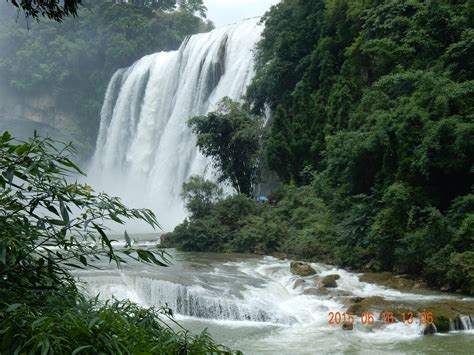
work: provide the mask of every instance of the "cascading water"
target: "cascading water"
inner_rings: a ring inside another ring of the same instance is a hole
[[[463,348],[470,349],[468,336],[472,336],[472,317],[462,316],[451,321],[450,329],[456,331],[449,335],[444,334],[429,341],[424,340],[424,327],[417,316],[410,325],[399,322],[388,324],[379,321],[372,325],[364,325],[358,320],[351,332],[342,331],[341,326],[328,325],[328,312],[344,312],[355,298],[378,296],[390,301],[421,305],[435,302],[460,300],[463,296],[434,293],[408,293],[360,281],[358,274],[321,264],[311,264],[318,274],[302,278],[306,281],[295,286],[295,281],[303,279],[290,273],[289,261],[267,257],[263,258],[205,253],[184,253],[170,250],[174,263],[168,269],[130,262],[121,270],[114,270],[104,259],[99,265],[103,270],[76,270],[76,276],[87,282],[85,292],[93,297],[99,294],[102,299],[129,299],[143,306],[170,307],[174,312],[178,321],[187,328],[199,332],[208,327],[213,336],[230,346],[241,349],[250,354],[275,353],[309,354],[324,353],[336,346],[343,353],[363,353],[360,349],[369,348],[375,353],[384,353],[388,349],[398,349],[398,353],[427,352],[432,348],[449,350],[454,342],[459,349],[461,341]],[[305,290],[312,287],[325,276],[336,273],[340,275],[337,288],[328,290],[328,294],[305,294]],[[465,302],[473,302],[472,298],[463,298]],[[374,312],[374,318],[379,319],[379,313]]]
[[[109,83],[101,114],[101,121],[96,150],[89,171],[89,179],[96,188],[123,197],[126,202],[133,206],[151,208],[157,215],[162,226],[169,230],[182,220],[185,215],[183,204],[179,196],[182,184],[190,175],[197,174],[211,177],[213,173],[208,160],[200,154],[195,144],[195,138],[186,123],[189,118],[212,111],[220,99],[227,96],[235,100],[240,100],[253,76],[253,49],[260,38],[262,29],[256,17],[206,33],[192,36],[185,41],[178,51],[158,53],[144,57],[128,68],[117,71]]]

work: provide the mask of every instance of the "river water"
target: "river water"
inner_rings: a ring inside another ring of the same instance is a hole
[[[357,274],[322,264],[312,264],[319,276],[336,273],[340,275],[337,288],[325,296],[303,295],[303,288],[312,285],[312,277],[307,277],[304,285],[294,288],[295,276],[290,273],[289,260],[238,254],[194,253],[178,252],[170,248],[173,264],[166,268],[130,262],[117,271],[114,264],[102,264],[100,270],[88,270],[77,272],[77,277],[86,282],[85,290],[91,297],[100,294],[101,299],[129,299],[144,306],[168,306],[175,312],[176,318],[184,327],[198,333],[207,328],[215,340],[232,348],[241,350],[246,354],[311,354],[332,353],[351,354],[374,353],[452,353],[467,354],[472,353],[474,345],[474,330],[457,331],[433,336],[422,336],[422,325],[397,323],[376,328],[356,323],[353,331],[344,331],[338,326],[329,326],[328,313],[346,311],[350,297],[382,296],[388,300],[412,300],[420,303],[444,299],[463,299],[467,302],[474,302],[473,298],[431,292],[419,293],[406,293],[359,281]],[[142,243],[147,247],[150,242]]]

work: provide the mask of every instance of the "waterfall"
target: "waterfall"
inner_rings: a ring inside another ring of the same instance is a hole
[[[89,179],[95,188],[123,198],[126,203],[134,207],[148,207],[154,211],[165,230],[169,230],[185,218],[184,207],[180,197],[181,187],[190,175],[197,174],[211,178],[213,173],[209,160],[203,156],[196,147],[196,140],[186,123],[189,118],[212,111],[220,99],[226,96],[236,100],[241,98],[254,74],[253,61],[253,49],[260,38],[262,29],[256,17],[206,33],[188,37],[177,51],[156,53],[142,58],[128,68],[119,70],[113,76],[108,86],[101,113],[101,120],[96,149],[89,171]]]
[[[295,322],[295,318],[279,310],[261,307],[251,304],[241,298],[228,295],[217,294],[197,285],[184,285],[168,281],[134,275],[123,275],[119,276],[107,274],[103,276],[86,277],[87,285],[86,291],[92,298],[99,294],[102,299],[110,299],[114,297],[118,299],[129,299],[144,306],[168,307],[178,314],[208,319],[262,322],[269,322],[277,324],[291,324]]]
[[[469,330],[470,330],[474,329],[474,316],[464,315],[466,316],[459,316],[456,318],[450,320],[449,323],[450,321],[449,327],[450,331]]]

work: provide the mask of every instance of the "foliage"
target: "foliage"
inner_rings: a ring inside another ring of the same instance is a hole
[[[278,202],[274,204],[259,204],[253,199],[241,194],[229,196],[224,199],[211,204],[208,213],[200,218],[191,218],[175,228],[174,232],[167,238],[167,246],[173,246],[185,251],[246,252],[265,254],[280,252],[303,258],[310,258],[328,261],[334,260],[332,254],[334,233],[329,212],[322,200],[317,197],[312,189],[307,187],[298,188],[289,186],[282,189],[277,195]]]
[[[455,267],[470,273],[469,257],[474,250],[464,226],[474,207],[469,201],[472,194],[474,143],[472,115],[473,69],[469,55],[472,51],[473,1],[374,1],[320,0],[311,2],[283,0],[264,15],[265,28],[262,41],[258,44],[256,76],[248,92],[248,101],[257,113],[269,105],[273,112],[273,121],[265,149],[270,167],[287,183],[293,181],[300,185],[308,184],[304,171],[313,171],[312,186],[322,198],[334,216],[337,245],[334,253],[339,263],[346,266],[409,273],[423,276],[433,284],[472,292],[468,282],[454,277]]]
[[[117,198],[102,193],[96,194],[90,186],[72,181],[81,170],[69,159],[75,149],[69,145],[61,146],[50,139],[35,136],[26,142],[14,142],[9,133],[5,132],[0,138],[0,326],[2,337],[0,353],[86,353],[93,354],[102,352],[113,353],[161,352],[186,353],[228,351],[213,342],[206,333],[194,338],[183,331],[176,333],[161,318],[173,315],[167,310],[146,310],[127,302],[101,305],[97,300],[88,302],[80,294],[76,282],[71,273],[72,268],[94,267],[94,261],[104,257],[120,265],[128,257],[138,261],[163,266],[169,265],[163,250],[133,249],[130,238],[125,230],[126,247],[119,251],[112,248],[112,241],[107,235],[104,223],[113,221],[122,225],[128,219],[142,220],[155,228],[159,226],[155,216],[149,209],[129,209]]]
[[[186,209],[190,212],[192,218],[201,218],[207,215],[213,203],[214,203],[221,199],[223,193],[222,189],[216,184],[199,176],[192,176],[183,184],[181,196],[185,202]]]
[[[7,353],[22,352],[26,353],[85,354],[135,354],[139,353],[184,354],[211,353],[230,354],[229,350],[222,346],[216,345],[205,331],[198,336],[194,336],[190,334],[173,321],[171,311],[167,309],[158,310],[141,308],[131,302],[127,301],[102,304],[96,300],[84,301],[68,307],[58,306],[64,303],[59,297],[55,309],[42,310],[26,305],[16,304],[0,310],[0,326],[4,331],[0,351]],[[179,331],[173,330],[178,327]]]
[[[17,18],[5,4],[0,4],[0,46],[2,54],[0,58],[0,88],[14,97],[24,97],[30,101],[40,101],[46,97],[54,100],[56,110],[72,117],[70,125],[75,127],[78,132],[74,137],[67,135],[80,145],[81,155],[87,157],[92,154],[98,130],[101,108],[108,82],[115,71],[121,68],[129,66],[141,57],[160,51],[176,50],[188,35],[209,30],[213,26],[193,14],[197,10],[192,6],[188,8],[187,3],[199,4],[199,0],[184,2],[182,7],[170,12],[162,1],[160,7],[154,8],[121,2],[117,3],[103,0],[97,1],[84,0],[76,18],[66,18],[62,24],[46,20],[28,26],[22,18]],[[60,129],[71,131],[70,128],[59,126]],[[10,119],[16,117],[4,117]]]
[[[10,1],[13,6],[24,12],[27,17],[31,17],[37,19],[41,16],[60,22],[64,20],[65,17],[70,16],[76,16],[77,14],[78,8],[82,1],[83,0],[63,0],[65,1],[55,0],[6,0]]]
[[[204,116],[195,117],[189,120],[189,125],[197,136],[197,145],[205,155],[212,158],[219,175],[219,182],[228,181],[237,192],[250,196],[252,192],[252,188],[258,179],[260,164],[259,155],[262,136],[262,123],[260,118],[251,114],[240,104],[226,97],[219,103],[216,111]]]
[[[37,20],[41,17],[46,17],[61,23],[66,17],[70,16],[74,17],[78,15],[79,6],[84,2],[81,0],[47,0],[6,0],[10,1],[13,6],[24,12],[26,17],[31,17]],[[202,17],[206,17],[207,8],[203,5],[203,0],[183,0],[179,2],[176,0],[131,0],[130,3],[138,7],[149,9],[164,11],[174,10],[178,4],[180,8],[191,13],[198,13]],[[114,1],[117,3],[121,3],[123,1]]]
[[[160,227],[153,213],[149,210],[127,209],[118,198],[111,197],[103,193],[95,194],[89,186],[69,181],[73,174],[82,173],[68,156],[75,151],[69,144],[58,149],[50,139],[35,137],[26,142],[15,144],[9,133],[5,132],[0,139],[0,207],[0,236],[0,282],[3,288],[23,286],[21,285],[51,288],[61,287],[72,282],[70,275],[63,265],[80,267],[87,266],[90,258],[98,258],[102,255],[119,264],[124,259],[114,252],[110,240],[105,233],[104,220],[112,220],[122,225],[126,219],[139,219],[145,221],[152,227]],[[148,250],[125,249],[126,254],[134,258],[164,266],[167,265]]]

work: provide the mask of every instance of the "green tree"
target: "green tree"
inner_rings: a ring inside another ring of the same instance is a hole
[[[228,181],[235,190],[248,196],[252,195],[252,188],[258,179],[260,166],[260,150],[262,138],[262,122],[260,117],[251,114],[240,104],[235,102],[228,98],[224,98],[218,105],[217,110],[205,116],[200,116],[190,119],[188,123],[197,137],[197,145],[205,155],[212,158],[215,167],[219,173],[219,182]]]
[[[223,194],[222,188],[213,182],[205,179],[199,176],[192,176],[183,184],[181,196],[185,202],[186,209],[190,212],[193,218],[201,218],[209,214],[212,205],[221,199]]]

